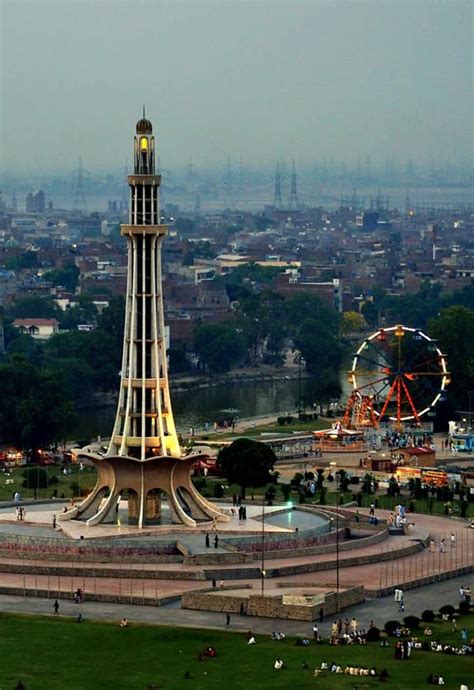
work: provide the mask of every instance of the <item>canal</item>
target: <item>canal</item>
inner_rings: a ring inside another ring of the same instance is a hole
[[[203,389],[176,392],[172,392],[172,404],[178,430],[185,432],[191,427],[200,428],[207,422],[212,425],[215,420],[223,416],[223,410],[235,409],[240,418],[256,417],[277,414],[296,414],[298,399],[298,382],[295,378],[270,381],[254,381],[224,384]],[[78,423],[74,433],[75,439],[89,440],[98,436],[109,437],[112,430],[116,409],[114,405],[80,410]],[[309,412],[315,399],[314,392],[314,381],[310,379],[301,379],[301,398],[307,402]]]

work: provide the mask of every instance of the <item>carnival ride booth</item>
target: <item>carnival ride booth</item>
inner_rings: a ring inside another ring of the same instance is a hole
[[[391,473],[394,468],[393,462],[390,458],[373,456],[369,455],[368,457],[363,460],[363,468],[368,470],[372,472],[376,472]]]
[[[423,486],[436,487],[448,485],[448,476],[446,472],[428,467],[401,466],[397,468],[395,474],[397,479],[401,485],[406,485],[410,479],[420,479]]]
[[[468,433],[455,433],[451,438],[451,442],[450,446],[452,451],[456,452],[467,453],[472,453],[474,446],[474,436]]]
[[[424,446],[422,447],[412,447],[398,448],[393,452],[391,454],[392,463],[396,466],[428,467],[432,467],[436,466],[436,453],[432,448]]]
[[[368,445],[365,439],[365,432],[363,431],[343,428],[339,421],[330,429],[326,429],[313,432],[314,438],[314,448],[316,452],[337,453],[365,453],[368,449]]]

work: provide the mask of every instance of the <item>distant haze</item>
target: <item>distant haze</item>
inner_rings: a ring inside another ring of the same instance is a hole
[[[464,161],[472,154],[472,2],[461,0],[433,1],[406,0],[213,2],[70,1],[1,1],[1,171],[70,170],[81,154],[86,168],[121,168],[131,155],[131,139],[143,102],[154,125],[163,164],[185,166],[191,154],[196,167],[223,166],[229,154],[236,166],[241,155],[248,164],[269,165],[279,156],[294,157],[300,164],[333,157],[351,162],[360,154],[381,161],[392,155],[401,164],[411,157],[417,160]]]

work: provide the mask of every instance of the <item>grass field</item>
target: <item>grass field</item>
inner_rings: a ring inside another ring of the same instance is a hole
[[[0,618],[1,658],[0,671],[0,690],[12,690],[20,678],[27,690],[110,690],[115,689],[146,690],[149,686],[173,690],[190,687],[199,690],[305,690],[311,688],[326,690],[384,687],[388,690],[415,690],[426,687],[426,677],[430,672],[444,675],[446,690],[458,690],[460,684],[473,681],[474,657],[456,656],[414,650],[409,660],[402,662],[394,659],[392,640],[390,648],[381,648],[377,642],[366,646],[331,647],[327,644],[296,647],[293,639],[273,643],[268,637],[257,636],[257,645],[247,646],[245,635],[227,632],[135,625],[122,629],[116,624],[85,622],[81,624],[66,618],[32,617],[3,614]],[[379,670],[386,668],[391,678],[384,684],[371,678],[329,674],[324,677],[313,678],[313,670],[323,661],[344,665],[374,666]],[[452,633],[447,624],[434,624],[434,634],[440,633],[442,641],[459,643],[459,632]],[[214,646],[218,657],[202,662],[197,661],[198,654],[208,646]],[[273,662],[280,656],[288,667],[282,671],[273,670]],[[473,627],[474,615],[463,619]],[[192,679],[184,680],[185,671],[191,672]],[[303,661],[310,665],[308,670],[302,669]]]
[[[55,490],[60,497],[62,493],[67,499],[72,496],[71,484],[74,482],[80,487],[83,493],[90,489],[94,486],[96,479],[96,472],[94,468],[86,466],[82,472],[77,465],[72,465],[67,468],[71,472],[64,476],[61,466],[49,465],[42,467],[38,467],[39,474],[44,470],[48,473],[48,478],[56,477],[58,482],[46,487],[39,486],[36,490],[37,498],[50,498]],[[0,501],[11,500],[14,492],[18,491],[21,495],[23,499],[29,499],[34,497],[35,493],[35,485],[41,484],[33,469],[27,487],[21,486],[24,480],[23,473],[26,467],[16,467],[11,470],[9,474],[0,473]]]

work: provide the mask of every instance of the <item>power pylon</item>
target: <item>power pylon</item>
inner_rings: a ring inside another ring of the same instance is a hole
[[[280,208],[282,203],[281,186],[281,174],[280,161],[277,159],[275,172],[274,193],[274,208]]]
[[[196,216],[199,216],[201,213],[200,194],[198,193],[200,192],[196,193],[195,199],[194,212]]]
[[[87,209],[87,206],[85,190],[85,178],[90,176],[90,171],[84,171],[82,163],[82,157],[79,157],[78,168],[73,171],[74,187],[74,192],[73,209],[85,213]]]
[[[242,187],[244,183],[244,167],[243,156],[244,155],[240,154],[239,167],[239,186]]]
[[[226,165],[226,170],[224,178],[224,181],[227,186],[231,187],[233,182],[232,167],[231,157],[232,156],[228,155]]]
[[[297,183],[297,176],[295,162],[293,159],[290,185],[289,208],[292,209],[298,209]]]

